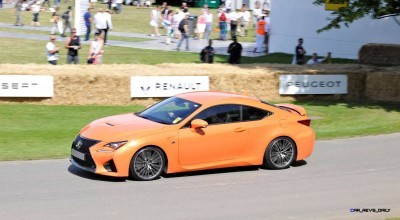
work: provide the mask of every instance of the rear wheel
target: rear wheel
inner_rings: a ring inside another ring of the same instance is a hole
[[[145,181],[153,180],[159,177],[162,173],[164,169],[165,165],[165,157],[163,153],[159,148],[155,147],[145,147],[137,152],[133,157],[130,164],[130,173],[132,178],[136,180]]]
[[[264,159],[264,163],[267,168],[274,169],[283,169],[288,168],[295,159],[296,152],[296,148],[295,144],[290,138],[286,137],[279,137],[271,141],[271,142],[268,146],[265,153]]]

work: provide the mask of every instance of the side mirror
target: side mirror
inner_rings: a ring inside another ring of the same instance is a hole
[[[191,127],[192,129],[205,128],[209,125],[208,124],[206,121],[200,119],[196,119],[191,122]]]

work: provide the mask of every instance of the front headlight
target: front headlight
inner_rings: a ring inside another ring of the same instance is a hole
[[[104,147],[108,147],[113,149],[116,150],[121,147],[127,143],[127,141],[121,141],[119,142],[111,142],[105,145],[104,146]]]

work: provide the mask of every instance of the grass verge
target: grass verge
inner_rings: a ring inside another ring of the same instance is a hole
[[[0,105],[0,119],[1,123],[0,130],[0,160],[24,160],[58,158],[65,158],[69,156],[71,143],[82,127],[95,119],[111,115],[140,111],[144,106],[51,106],[35,105],[11,104],[9,105]],[[306,108],[309,116],[316,118],[312,122],[312,126],[316,132],[318,139],[327,139],[400,132],[400,116],[399,105],[391,104],[336,103],[334,102],[324,102],[296,101],[295,103]]]
[[[0,105],[0,121],[2,122],[0,128],[1,135],[0,140],[0,160],[19,160],[51,158],[66,158],[70,152],[69,148],[74,138],[82,127],[95,119],[111,115],[138,111],[143,106],[112,106],[62,106],[16,105]]]
[[[104,64],[149,64],[151,65],[165,63],[200,63],[199,53],[197,53],[170,51],[160,51],[120,47],[114,46],[106,47],[103,61]],[[0,38],[0,48],[2,48],[2,53],[0,53],[0,63],[21,64],[31,64],[29,63],[43,64],[47,64],[45,46],[47,41],[34,40],[11,38]],[[290,64],[294,55],[281,53],[275,53],[269,55],[257,57],[242,57],[242,64],[265,63],[275,63]],[[57,41],[56,46],[61,47],[58,65],[66,64],[66,56],[67,50],[63,48],[64,42]],[[88,53],[89,45],[83,45],[79,53],[80,55],[79,60],[81,64],[86,64],[86,60]],[[215,63],[226,63],[228,58],[226,55],[217,55],[213,58]],[[356,63],[356,60],[340,59],[333,59],[333,63]],[[131,38],[131,40],[135,39],[142,40],[138,38]],[[117,40],[115,36],[111,38]]]

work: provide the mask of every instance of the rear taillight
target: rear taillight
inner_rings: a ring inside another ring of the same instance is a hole
[[[310,126],[311,122],[311,120],[309,119],[305,120],[302,120],[298,121],[299,123],[305,125],[306,126]]]

